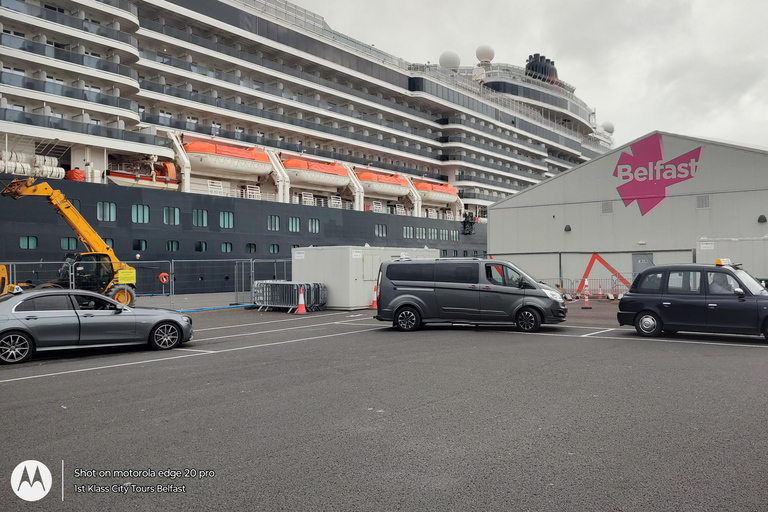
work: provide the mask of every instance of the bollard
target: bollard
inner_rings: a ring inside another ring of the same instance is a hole
[[[372,309],[378,309],[377,302],[377,287],[375,284],[374,288],[373,297],[371,308]]]

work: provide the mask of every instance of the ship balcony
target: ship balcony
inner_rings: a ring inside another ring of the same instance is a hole
[[[16,0],[0,0],[0,8],[4,8],[4,17],[29,25],[44,33],[57,33],[68,39],[74,38],[83,42],[89,42],[101,48],[109,48],[124,61],[135,62],[139,59],[138,40],[126,32],[64,14]]]
[[[87,55],[76,53],[8,34],[0,34],[0,45],[7,56],[36,64],[44,68],[49,68],[53,64],[66,71],[100,79],[106,82],[116,83],[121,90],[126,89],[131,93],[139,92],[138,72],[131,67],[107,61]],[[56,64],[52,63],[50,59],[56,59]]]
[[[129,131],[107,126],[85,123],[52,116],[48,116],[19,111],[12,109],[0,109],[0,133],[4,132],[41,138],[57,139],[62,141],[118,150],[155,154],[172,158],[174,157],[170,139],[149,134]],[[93,137],[101,137],[105,139],[99,141]]]
[[[441,155],[440,160],[451,162],[464,162],[467,164],[473,164],[479,168],[479,170],[485,170],[489,168],[509,174],[517,178],[526,180],[534,184],[540,182],[541,174],[527,173],[499,164],[481,160],[467,156],[461,155]]]
[[[135,32],[139,27],[138,8],[134,3],[128,0],[72,0],[73,3],[81,5],[91,10],[99,11],[109,16],[119,22],[123,31],[131,32]]]
[[[414,136],[414,143],[434,146],[436,135],[433,131],[418,129],[403,124],[336,105],[332,105],[305,95],[296,95],[286,98],[284,89],[252,81],[230,73],[200,65],[148,50],[141,50],[141,57],[153,64],[157,62],[170,67],[157,72],[173,73],[183,79],[191,79],[184,71],[197,74],[201,83],[211,86],[210,79],[224,81],[219,87],[227,89],[229,94],[247,95],[259,99],[266,95],[270,96],[272,100],[286,108],[300,108],[305,105],[319,110],[306,109],[306,116],[338,114],[335,120],[340,123],[352,122],[359,123],[359,130],[377,131],[381,128],[388,129],[387,137],[395,136],[402,137],[404,133]],[[160,92],[151,82],[142,81],[142,86]],[[375,127],[363,123],[373,123]],[[263,97],[265,101],[270,98]]]
[[[408,116],[431,124],[435,123],[435,117],[429,113],[417,111],[391,100],[382,98],[312,74],[279,64],[266,58],[260,58],[254,55],[210,40],[142,17],[140,20],[141,28],[146,30],[143,35],[151,36],[146,32],[165,35],[176,40],[179,49],[208,53],[198,49],[190,48],[190,44],[230,57],[242,60],[245,65],[234,63],[235,67],[263,72],[262,68],[282,74],[273,78],[290,82],[301,87],[317,88],[319,86],[327,88],[347,96],[359,98],[382,107],[382,111],[390,110],[399,112]],[[222,59],[221,66],[228,66],[233,64],[227,60]]]
[[[495,180],[463,173],[458,173],[451,184],[458,188],[459,187],[474,186],[473,183],[481,183],[512,191],[519,191],[528,188],[525,186],[515,185],[511,183],[505,182],[500,179]]]
[[[4,95],[15,95],[53,105],[59,104],[68,107],[91,112],[95,111],[112,116],[118,116],[126,121],[130,120],[137,124],[140,120],[137,103],[128,99],[92,91],[63,85],[58,83],[36,79],[7,72],[0,72],[0,91]]]
[[[436,121],[447,128],[454,128],[461,131],[465,131],[457,127],[453,127],[450,125],[460,125],[468,127],[476,131],[485,133],[499,137],[503,137],[506,143],[513,145],[517,145],[532,151],[543,156],[547,154],[545,148],[539,143],[530,142],[524,139],[516,138],[505,133],[509,130],[500,133],[496,128],[491,128],[469,120],[458,118],[444,118]]]
[[[445,144],[445,147],[462,147],[460,145],[475,147],[503,158],[516,160],[523,162],[532,167],[544,171],[547,167],[543,160],[531,158],[521,154],[506,150],[499,146],[490,146],[486,144],[463,137],[439,137],[438,141]],[[470,147],[465,148],[470,149]]]

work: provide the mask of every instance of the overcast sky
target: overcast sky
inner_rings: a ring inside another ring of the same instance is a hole
[[[332,29],[414,63],[438,62],[441,52],[451,49],[459,54],[462,66],[477,64],[475,49],[485,43],[495,48],[494,62],[523,66],[529,54],[539,53],[555,61],[559,78],[576,87],[576,95],[597,111],[597,122],[612,121],[615,126],[614,138],[617,146],[655,130],[768,148],[768,2],[760,0],[473,0],[292,0],[296,4],[323,17]]]

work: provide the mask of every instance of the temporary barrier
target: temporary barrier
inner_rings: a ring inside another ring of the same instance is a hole
[[[324,309],[327,299],[327,292],[324,283],[313,283],[267,280],[265,281],[255,281],[253,285],[253,303],[259,310],[276,308],[285,309],[291,312],[299,307],[300,297],[304,297],[306,311],[315,311]]]

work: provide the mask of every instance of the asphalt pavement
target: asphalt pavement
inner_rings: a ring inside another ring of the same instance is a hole
[[[44,355],[22,365],[0,368],[0,426],[6,434],[0,473],[0,510],[233,510],[262,511],[349,510],[649,511],[768,510],[768,491],[765,487],[768,346],[761,337],[680,334],[656,339],[641,338],[615,321],[616,301],[591,301],[593,310],[581,310],[581,301],[569,304],[569,321],[526,335],[507,327],[435,326],[404,335],[371,318],[372,311],[312,313],[304,316],[236,308],[193,313],[196,340],[179,349],[162,353],[133,348]],[[29,459],[44,463],[52,475],[47,495],[34,505],[20,500],[9,483],[16,465]]]

